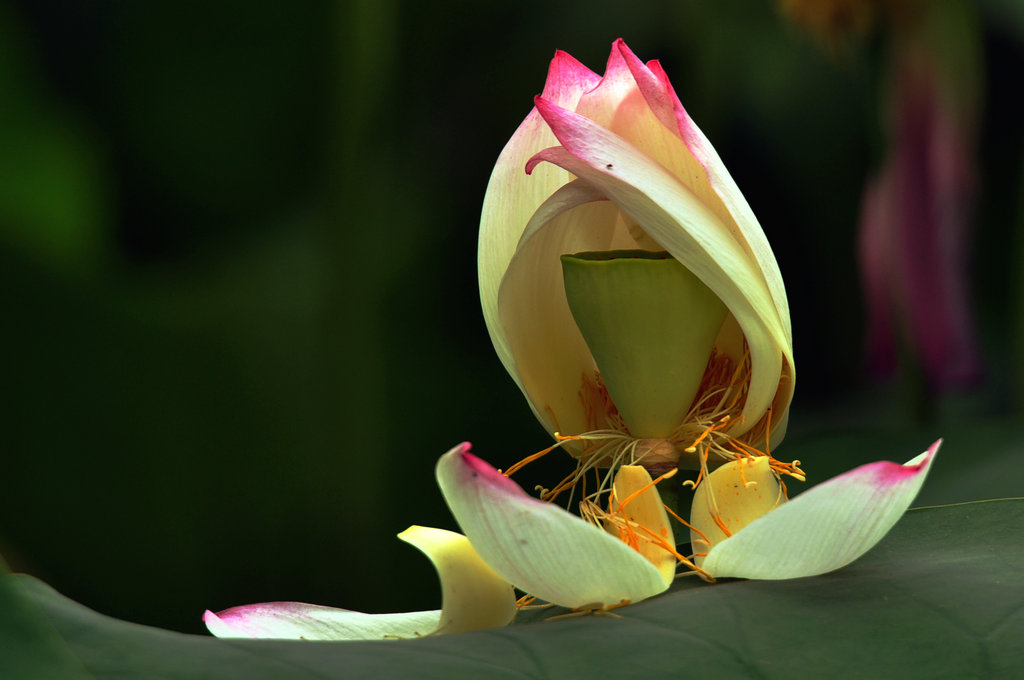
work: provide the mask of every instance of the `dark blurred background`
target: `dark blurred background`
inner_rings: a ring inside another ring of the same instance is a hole
[[[911,458],[939,434],[947,435],[946,474],[1019,436],[1022,221],[1024,126],[1017,97],[1024,65],[1024,6],[1014,0],[956,3],[973,65],[969,73],[974,187],[968,230],[955,247],[967,256],[971,324],[978,340],[977,376],[951,384],[929,378],[911,343],[899,343],[896,369],[873,374],[865,353],[866,313],[856,254],[865,183],[881,168],[894,141],[886,116],[901,33],[879,15],[866,21],[818,16],[799,2],[602,0],[487,2],[373,0],[328,2],[1,0],[0,5],[0,262],[3,358],[0,550],[12,568],[40,577],[71,598],[118,618],[199,633],[202,609],[286,598],[378,612],[435,607],[440,596],[428,561],[392,537],[411,523],[454,527],[432,478],[436,457],[463,439],[499,467],[547,445],[548,440],[492,351],[479,309],[475,259],[478,213],[492,164],[541,89],[551,53],[560,47],[601,73],[613,38],[622,36],[642,59],[660,58],[688,110],[722,155],[773,243],[791,298],[799,379],[788,444],[815,480],[864,460]],[[937,484],[929,503],[1000,494],[1007,488],[982,468],[972,485]],[[855,442],[862,432],[883,434],[869,450]]]

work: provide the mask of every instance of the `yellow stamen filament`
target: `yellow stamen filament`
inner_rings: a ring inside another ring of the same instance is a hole
[[[729,423],[730,416],[726,414],[719,422],[708,427],[703,431],[691,445],[683,450],[689,453],[693,453],[697,451],[697,446],[707,438],[710,434],[723,428]]]
[[[741,465],[739,469],[740,478],[742,483],[744,487],[756,486],[756,482],[749,482],[746,478],[744,470],[744,466]]]
[[[668,506],[664,505],[665,510],[673,517],[683,525],[700,536],[706,542],[708,542],[707,536],[701,531],[685,520],[681,517]]]
[[[561,447],[567,441],[577,439],[574,437],[562,437],[557,431],[555,435],[557,443],[540,451],[530,455],[516,463],[503,473],[507,478],[524,467],[528,464],[533,462],[541,458],[556,449]]]
[[[623,511],[628,504],[642,493],[664,480],[672,477],[678,473],[678,468],[673,468],[673,469],[659,476],[639,489],[635,490],[623,500],[619,502],[619,512]]]
[[[574,609],[570,612],[544,619],[544,622],[548,622],[588,615],[603,616],[610,616],[616,618],[623,618],[611,611],[632,604],[632,600],[624,599],[619,602],[612,604],[604,604],[580,607]]]
[[[725,524],[721,518],[717,507],[712,511],[711,516],[715,523],[719,528],[727,537],[731,537],[733,534],[729,527]],[[713,493],[712,496],[713,499]]]

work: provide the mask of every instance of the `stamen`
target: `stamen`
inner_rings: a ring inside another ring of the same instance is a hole
[[[714,424],[705,429],[690,446],[683,450],[688,453],[695,453],[698,445],[702,442],[713,432],[719,430],[729,423],[730,416],[726,415],[716,424]]]
[[[678,562],[683,564],[689,568],[696,571],[702,571],[692,563],[689,559],[682,555],[662,537],[657,536],[653,531],[648,528],[641,525],[636,526],[650,537],[648,540],[661,548],[675,557]]]
[[[567,441],[577,439],[574,437],[562,437],[557,431],[555,435],[557,442],[553,445],[546,448],[540,451],[530,455],[514,464],[507,470],[503,472],[504,476],[509,477],[527,465],[541,458],[556,449],[561,447]]]
[[[618,531],[618,537],[627,545],[640,553],[641,544],[653,544],[673,557],[676,562],[697,573],[707,580],[712,578],[693,563],[689,557],[683,555],[668,541],[666,536],[662,536],[648,527],[630,518],[624,511],[624,507],[639,491],[629,495],[614,511],[606,511],[592,501],[583,501],[580,505],[580,515],[598,526]],[[688,523],[666,507],[667,511],[689,527]],[[669,478],[676,472],[672,471],[662,477]],[[609,508],[614,507],[609,497]]]
[[[622,512],[628,504],[642,493],[664,480],[672,477],[678,472],[678,468],[673,468],[673,469],[661,475],[644,486],[631,493],[625,500],[619,502],[619,511]]]
[[[732,532],[727,525],[723,522],[716,507],[715,510],[710,514],[715,523],[719,528],[727,537],[731,537],[733,535]]]
[[[741,482],[745,488],[752,486],[756,486],[756,482],[748,482],[745,475],[744,470],[744,466],[740,464],[739,471]]]
[[[579,477],[578,473],[574,471],[557,484],[553,489],[545,491],[541,496],[541,499],[549,502],[554,500],[567,489],[573,489]]]
[[[622,599],[619,603],[607,605],[603,604],[588,605],[581,607],[575,608],[570,612],[558,615],[543,620],[547,622],[590,615],[599,616],[610,616],[616,618],[623,618],[610,610],[625,607],[633,602],[627,599]]]
[[[744,380],[740,385],[740,378],[741,372],[749,367],[750,356],[749,349],[745,345],[743,358],[737,363],[734,371],[730,379],[727,383],[728,387],[722,391],[722,397],[716,410],[722,411],[722,405],[726,396],[730,391],[734,391],[733,399],[729,406],[723,410],[729,412],[735,409],[741,396],[745,395],[748,383]]]
[[[695,490],[707,482],[711,470],[726,462],[767,459],[771,471],[780,484],[778,503],[789,494],[781,478],[787,476],[803,481],[805,477],[798,460],[787,464],[771,456],[771,431],[775,416],[772,408],[739,438],[731,434],[742,422],[742,410],[749,391],[752,367],[749,349],[744,343],[742,356],[737,360],[715,350],[711,353],[696,397],[683,421],[663,439],[637,438],[627,428],[598,371],[582,373],[579,392],[587,430],[567,436],[556,431],[554,444],[516,463],[503,474],[509,476],[561,446],[576,458],[576,468],[550,489],[539,487],[541,500],[556,501],[568,490],[570,508],[576,494],[580,493],[578,507],[582,518],[611,533],[635,550],[648,545],[655,551],[663,550],[688,571],[707,581],[715,580],[695,566],[694,560],[706,556],[706,552],[683,555],[656,531],[631,519],[626,511],[627,506],[650,487],[677,474],[680,464],[675,456],[691,454],[681,465],[697,467],[696,478],[681,483]],[[644,465],[655,479],[618,502],[614,495],[614,476],[623,465]],[[704,497],[714,525],[727,537],[734,534],[725,522],[714,495],[710,493]],[[690,530],[696,544],[711,544],[707,536],[666,506],[665,511]],[[753,486],[741,464],[739,476],[744,487]]]
[[[705,542],[710,543],[707,537],[704,533],[682,518],[670,508],[666,505],[663,505],[668,513],[683,525],[700,536]]]

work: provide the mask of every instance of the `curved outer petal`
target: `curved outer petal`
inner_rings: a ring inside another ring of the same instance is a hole
[[[554,166],[533,177],[528,177],[523,170],[528,159],[542,149],[555,143],[555,138],[534,108],[516,131],[500,155],[491,176],[483,203],[478,245],[478,272],[482,307],[487,327],[499,357],[512,377],[519,383],[519,379],[497,310],[499,286],[531,215],[558,187],[572,180],[568,173]],[[546,97],[564,106],[575,107],[583,93],[596,86],[601,78],[564,52],[558,51],[552,60],[543,92]]]
[[[572,608],[618,604],[623,601],[637,602],[666,590],[668,585],[658,570],[639,553],[611,535],[554,505],[530,497],[516,484],[470,452],[470,445],[464,442],[441,457],[436,470],[439,486],[456,520],[483,559],[500,575],[521,589],[546,601]]]
[[[705,559],[702,568],[714,577],[736,577],[754,579],[786,579],[817,575],[843,567],[862,555],[881,540],[908,508],[921,487],[942,440],[904,465],[887,462],[867,464],[816,486],[754,521],[732,536],[714,546]]]
[[[740,242],[756,262],[775,305],[790,345],[792,344],[788,302],[780,271],[768,241],[753,212],[712,145],[686,112],[660,63],[654,60],[644,65],[620,39],[616,43],[652,112],[664,126],[679,135],[693,159],[702,168],[703,174],[678,175],[691,180],[686,184],[721,215],[735,238]]]
[[[590,429],[578,394],[582,375],[595,371],[594,362],[567,305],[559,254],[632,247],[617,208],[587,184],[576,180],[558,189],[539,207],[527,224],[516,253],[503,279],[499,293],[499,319],[505,331],[508,345],[514,355],[517,380],[535,414],[549,432],[582,432]]]
[[[568,170],[600,191],[640,225],[650,236],[688,268],[721,298],[737,320],[750,347],[752,366],[751,386],[744,409],[744,417],[733,432],[738,435],[757,423],[769,407],[775,406],[779,414],[787,410],[792,392],[792,351],[788,336],[788,327],[779,316],[770,292],[760,272],[743,247],[733,239],[721,220],[697,195],[663,167],[622,138],[579,115],[538,98],[535,105],[551,126],[563,146],[546,149],[532,159],[528,169],[532,170],[540,161],[552,162]]]
[[[506,625],[514,618],[516,610],[514,589],[481,560],[466,536],[446,530],[413,525],[397,537],[416,547],[428,557],[435,566],[442,586],[443,610],[386,614],[372,614],[296,602],[274,602],[235,607],[216,613],[207,610],[203,618],[211,634],[224,638],[258,638],[324,640],[360,640],[419,637],[424,635],[454,633]]]

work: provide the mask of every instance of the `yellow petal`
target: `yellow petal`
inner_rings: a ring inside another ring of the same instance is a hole
[[[428,557],[436,568],[442,588],[442,609],[439,623],[435,634],[449,634],[502,626],[511,622],[516,612],[514,588],[485,563],[465,536],[451,531],[414,525],[399,534],[398,538],[416,547]]]
[[[626,465],[621,467],[613,482],[614,494],[613,510],[615,515],[625,516],[631,524],[627,527],[620,527],[611,522],[607,523],[618,530],[620,536],[624,539],[630,534],[635,534],[637,541],[637,549],[661,574],[666,584],[671,584],[675,574],[676,558],[672,551],[675,547],[675,539],[668,516],[657,489],[652,483],[652,477],[642,465]]]
[[[785,500],[780,484],[770,467],[769,460],[765,455],[752,458],[742,458],[722,465],[699,484],[694,494],[690,517],[691,529],[691,544],[695,553],[707,553],[717,544],[738,532],[753,521],[765,515]],[[702,566],[705,557],[699,556],[694,559],[697,566]]]

